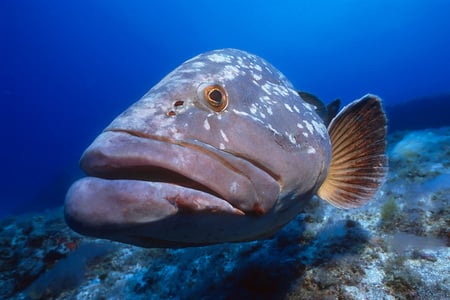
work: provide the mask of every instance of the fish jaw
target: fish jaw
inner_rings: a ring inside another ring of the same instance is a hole
[[[75,182],[69,190],[66,197],[65,212],[66,223],[74,230],[85,235],[113,240],[143,247],[156,248],[163,248],[167,247],[176,248],[207,245],[228,242],[239,242],[265,238],[272,235],[290,219],[277,214],[272,211],[263,217],[252,215],[244,215],[242,211],[235,209],[226,201],[203,192],[167,183],[138,181],[134,180],[108,180],[92,177],[85,177]]]
[[[181,214],[192,215],[193,213],[208,215],[225,215],[244,216],[243,212],[235,208],[224,200],[204,192],[168,183],[140,181],[136,180],[109,180],[93,177],[85,177],[75,182],[69,190],[66,197],[65,212],[66,221],[69,226],[79,233],[97,237],[107,238],[123,242],[128,242],[132,239],[144,241],[158,239],[160,243],[147,245],[150,246],[159,246],[169,236],[172,240],[176,241],[177,232],[171,232],[152,225],[166,222],[172,218],[177,218]],[[147,227],[145,232],[138,233],[137,228]]]
[[[159,234],[156,225],[152,230],[152,224],[167,223],[167,227],[171,226],[173,220],[183,220],[188,215],[196,215],[201,224],[202,216],[208,218],[219,215],[235,218],[265,214],[271,210],[278,198],[280,190],[279,183],[264,171],[240,158],[200,144],[166,140],[159,138],[142,137],[119,131],[106,131],[99,136],[85,152],[81,160],[81,167],[89,176],[74,183],[66,196],[65,211],[66,220],[70,227],[76,231],[84,234],[127,242],[136,231],[135,227],[146,228],[138,238],[164,240],[164,236],[157,236],[171,234],[173,240],[185,241],[184,237],[179,236],[176,228],[170,233],[165,229]],[[219,240],[229,238],[213,232]],[[251,238],[246,236],[236,236],[231,239]],[[264,233],[257,230],[251,234],[260,235]],[[226,223],[216,230],[222,231]],[[200,239],[193,239],[196,243],[202,243]]]

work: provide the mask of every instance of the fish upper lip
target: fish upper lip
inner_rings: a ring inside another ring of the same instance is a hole
[[[188,142],[176,140],[161,136],[155,135],[146,134],[139,132],[131,130],[117,129],[109,129],[106,131],[115,132],[120,132],[128,134],[136,137],[156,140],[170,143],[190,147],[194,147],[198,149],[202,148],[203,150],[208,152],[212,155],[216,155],[218,158],[223,159],[223,158],[219,153],[232,155],[246,161],[251,164],[255,167],[266,173],[282,185],[282,178],[277,174],[268,169],[254,161],[244,157],[235,153],[228,152],[219,149],[209,144],[198,141],[194,141]]]
[[[265,213],[273,206],[280,190],[279,180],[265,170],[254,163],[245,159],[220,150],[208,144],[196,140],[192,141],[182,141],[160,136],[146,134],[129,130],[119,129],[106,129],[84,153],[80,163],[82,168],[88,175],[106,179],[122,179],[169,183],[203,192],[227,201],[234,207],[245,212]],[[195,159],[204,159],[204,165],[197,165]],[[270,187],[268,192],[262,192],[260,186],[265,188]],[[238,186],[240,190],[236,191],[230,187],[234,185]],[[224,189],[221,183],[231,188]],[[187,153],[187,159],[183,159]]]
[[[176,171],[161,167],[150,165],[145,165],[141,167],[137,166],[132,166],[128,167],[124,166],[119,166],[112,168],[100,168],[92,169],[86,166],[82,167],[89,175],[105,179],[118,179],[139,180],[153,182],[170,183],[204,192],[223,199],[224,197],[213,190],[198,182]],[[169,139],[157,136],[152,136],[133,131],[116,129],[111,129],[106,132],[111,132],[122,133],[139,138],[151,139],[159,141],[177,144],[176,142]]]

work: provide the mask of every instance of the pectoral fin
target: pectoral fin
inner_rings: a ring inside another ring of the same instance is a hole
[[[345,107],[331,122],[328,129],[332,145],[332,158],[328,174],[324,182],[317,192],[318,196],[337,207],[346,209],[358,207],[368,202],[378,190],[384,181],[387,172],[386,143],[386,117],[381,105],[381,101],[377,96],[367,95],[362,98],[353,102]]]

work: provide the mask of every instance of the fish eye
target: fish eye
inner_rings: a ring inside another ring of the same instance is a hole
[[[226,108],[228,104],[228,100],[227,95],[223,87],[219,85],[215,84],[211,84],[213,85],[208,85],[204,88],[203,92],[203,96],[207,103],[211,108],[217,112],[221,112],[222,111]]]

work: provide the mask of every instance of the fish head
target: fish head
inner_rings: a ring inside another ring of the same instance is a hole
[[[90,176],[75,183],[66,196],[66,218],[70,226],[78,232],[146,246],[194,245],[254,239],[272,233],[298,213],[298,208],[303,205],[301,200],[310,198],[325,177],[331,154],[331,148],[327,130],[311,105],[304,102],[284,75],[260,57],[236,49],[223,49],[205,53],[188,60],[165,77],[137,102],[122,113],[100,134],[84,153],[81,159],[81,167]]]

